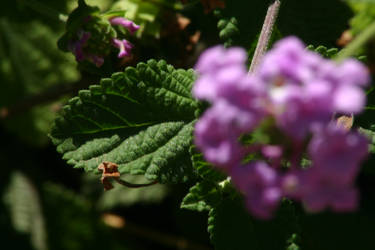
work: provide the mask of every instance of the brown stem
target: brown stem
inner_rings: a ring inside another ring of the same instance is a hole
[[[249,72],[253,72],[261,60],[267,49],[269,42],[273,29],[273,27],[277,18],[280,6],[280,0],[274,0],[273,2],[268,8],[264,23],[259,37],[257,45],[251,64]]]
[[[158,181],[154,181],[150,183],[141,184],[137,184],[131,183],[128,182],[118,178],[114,178],[115,181],[120,184],[129,188],[138,188],[150,186],[158,183]]]

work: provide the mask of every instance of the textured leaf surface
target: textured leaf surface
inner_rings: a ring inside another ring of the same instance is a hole
[[[207,182],[203,181],[190,188],[189,193],[186,195],[181,204],[181,208],[192,210],[200,211],[209,210],[221,201],[222,195],[219,188],[211,182]]]
[[[136,68],[129,67],[122,73],[114,73],[110,79],[103,79],[100,85],[92,85],[89,90],[80,91],[79,96],[70,100],[68,105],[64,107],[64,114],[57,120],[51,134],[58,151],[64,154],[63,158],[76,167],[91,171],[97,172],[96,168],[102,161],[110,161],[118,164],[120,173],[144,174],[146,178],[163,182],[175,182],[186,180],[192,171],[189,155],[189,148],[192,142],[192,135],[195,113],[200,105],[191,96],[190,91],[195,78],[193,71],[177,70],[163,61],[150,60],[146,63],[139,63]]]
[[[206,181],[212,182],[216,182],[223,181],[226,177],[224,174],[216,170],[213,165],[204,160],[203,154],[198,151],[195,145],[191,145],[190,152],[192,164],[198,175]]]

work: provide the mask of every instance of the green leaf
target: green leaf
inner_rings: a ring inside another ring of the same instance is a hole
[[[297,241],[298,243],[298,235],[296,234],[292,234],[292,235],[288,241],[287,240],[288,245],[286,249],[289,250],[298,250],[302,249],[298,246]]]
[[[6,193],[5,194],[4,199],[9,208],[12,222],[14,229],[19,232],[30,234],[31,242],[34,248],[38,250],[47,250],[47,232],[45,226],[45,221],[42,210],[38,192],[30,179],[20,172],[15,172],[12,177]]]
[[[125,17],[131,20],[140,25],[140,30],[135,34],[139,37],[142,37],[146,35],[151,36],[156,38],[160,38],[160,34],[161,26],[162,21],[160,17],[160,13],[162,12],[162,6],[156,1],[129,0],[119,0],[114,3],[112,7],[113,10],[117,10],[121,9],[126,11]]]
[[[330,59],[334,57],[338,53],[338,49],[336,48],[332,48],[328,49],[327,47],[321,45],[316,47],[312,45],[309,45],[308,47],[307,45],[307,49],[318,53],[325,58],[329,58]]]
[[[355,14],[351,19],[350,22],[350,28],[351,34],[355,36],[362,32],[365,29],[375,20],[375,2],[373,1],[366,1],[350,0],[346,0],[349,4],[353,10]]]
[[[216,250],[233,250],[252,249],[256,250],[261,249],[286,249],[288,240],[297,230],[297,222],[293,206],[289,201],[285,201],[279,210],[277,216],[273,219],[269,221],[259,221],[253,218],[244,207],[241,199],[238,197],[231,199],[224,199],[220,205],[210,210],[208,222],[208,230]]]
[[[194,186],[190,188],[189,192],[184,198],[181,204],[181,208],[192,210],[200,211],[209,210],[214,206],[221,202],[222,196],[221,190],[218,186],[211,182],[207,182],[203,181],[198,183]]]
[[[359,132],[368,138],[369,142],[369,150],[371,153],[375,153],[375,132],[371,130],[362,128],[360,127],[358,130]]]
[[[97,167],[102,161],[109,161],[118,164],[120,174],[126,174],[145,175],[146,179],[155,180],[164,183],[186,181],[193,171],[189,155],[189,149],[192,143],[192,133],[195,120],[195,114],[199,107],[199,103],[191,97],[191,88],[196,76],[192,70],[177,70],[163,61],[150,60],[146,63],[139,63],[136,68],[130,67],[126,69],[124,73],[114,73],[111,78],[101,80],[101,85],[92,85],[89,90],[80,91],[79,96],[70,100],[68,105],[63,108],[64,114],[56,120],[51,133],[53,141],[57,146],[57,151],[65,155],[62,157],[77,168],[83,167],[88,172],[98,172]]]
[[[215,182],[223,181],[226,177],[224,174],[216,170],[213,165],[204,160],[203,155],[202,153],[198,152],[198,151],[195,145],[191,145],[190,152],[192,164],[198,175],[206,181]]]
[[[226,182],[221,182],[226,179],[226,176],[222,173],[214,169],[213,165],[205,161],[202,153],[198,152],[198,151],[195,145],[192,145],[189,150],[193,167],[196,172],[203,180],[199,182],[194,186],[190,188],[189,193],[186,195],[181,204],[181,208],[192,210],[201,211],[208,210],[217,205],[221,200],[223,196],[223,192]]]
[[[225,46],[230,46],[239,45],[248,48],[250,47],[253,40],[255,40],[262,27],[268,4],[268,1],[258,0],[247,1],[243,0],[243,1],[225,1],[226,7],[223,9],[219,9],[215,11],[215,15],[217,16],[218,20],[217,26],[219,31],[219,36],[224,42]]]

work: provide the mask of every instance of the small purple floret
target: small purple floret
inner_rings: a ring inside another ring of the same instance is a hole
[[[135,23],[125,18],[121,17],[115,17],[110,19],[110,23],[113,25],[119,25],[124,27],[125,28],[132,34],[140,28],[140,26],[135,24]]]
[[[133,47],[133,45],[128,41],[124,39],[122,40],[117,39],[113,39],[112,42],[113,45],[120,50],[118,54],[118,58],[122,58],[125,57],[130,56],[131,52],[131,50]]]
[[[90,32],[80,31],[79,33],[78,31],[78,36],[79,40],[71,44],[70,44],[69,48],[75,56],[77,61],[79,62],[83,61],[86,57],[83,51],[83,49],[87,43],[91,36],[91,34]]]
[[[266,219],[271,218],[280,201],[282,193],[279,184],[279,177],[276,171],[265,163],[257,161],[247,165],[233,168],[231,172],[232,181],[237,188],[245,194],[247,206],[252,213],[259,218]]]

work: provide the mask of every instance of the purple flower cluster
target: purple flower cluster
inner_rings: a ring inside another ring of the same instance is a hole
[[[92,32],[82,29],[77,32],[77,38],[71,41],[68,48],[75,56],[77,61],[80,62],[87,60],[93,63],[98,67],[101,67],[104,62],[104,57],[108,52],[108,50],[99,53],[100,49],[97,48],[103,47],[103,43],[96,47],[95,51],[92,50],[89,45],[91,39],[96,40],[91,37],[93,37]],[[117,32],[105,32],[112,35],[109,37],[101,38],[98,40],[105,41],[109,39],[110,43],[109,44],[118,49],[119,49],[118,58],[122,58],[130,56],[133,45],[128,40],[124,39],[117,39]],[[114,17],[109,20],[110,25],[115,26],[121,26],[125,28],[131,35],[141,27],[133,22],[125,18],[121,17]],[[91,22],[96,25],[96,18],[87,18],[84,20],[85,26],[89,26]],[[97,43],[97,41],[93,41],[93,43]]]
[[[260,218],[270,218],[283,196],[302,202],[308,211],[316,212],[328,208],[337,211],[351,211],[357,207],[358,194],[354,182],[361,163],[368,154],[367,140],[357,132],[351,132],[331,121],[335,114],[357,114],[363,109],[366,97],[362,88],[368,84],[369,76],[367,68],[355,59],[349,59],[339,64],[323,58],[316,53],[306,50],[304,44],[295,37],[288,37],[278,42],[264,57],[263,61],[253,74],[248,73],[245,64],[247,57],[246,52],[239,48],[225,49],[219,46],[209,49],[202,54],[197,63],[196,69],[199,73],[199,77],[194,86],[193,93],[195,97],[209,102],[211,106],[196,124],[195,131],[195,142],[207,160],[231,176],[232,182],[246,196],[247,206],[254,215]],[[272,121],[273,130],[278,132],[278,139],[273,137],[269,143],[254,143],[248,146],[239,139],[242,134],[249,134],[264,125],[264,121]],[[244,164],[243,158],[250,153],[258,155],[257,160]],[[303,155],[313,162],[307,167],[301,167]]]

